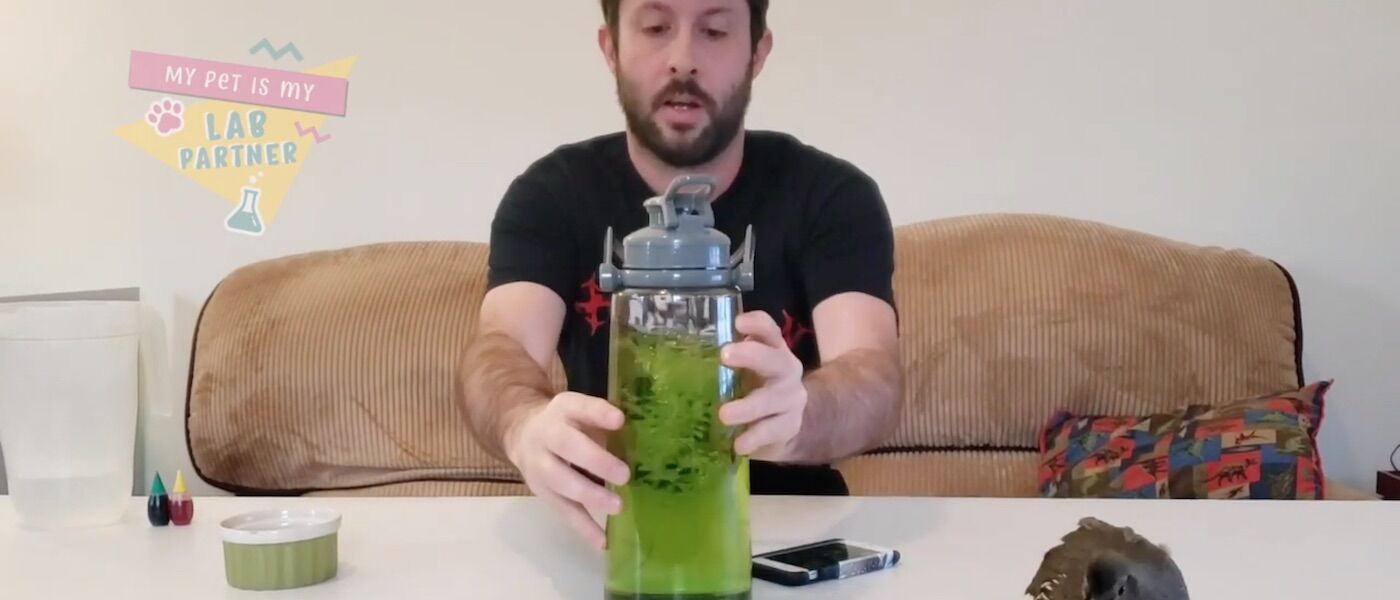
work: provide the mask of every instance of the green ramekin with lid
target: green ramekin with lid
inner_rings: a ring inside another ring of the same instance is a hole
[[[260,591],[298,588],[318,584],[336,576],[338,565],[338,536],[342,516],[337,511],[321,508],[297,508],[254,511],[233,516],[221,522],[226,577],[229,585],[239,589]]]

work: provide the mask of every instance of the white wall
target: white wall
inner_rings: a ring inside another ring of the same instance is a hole
[[[988,211],[1034,211],[1089,218],[1205,245],[1243,247],[1285,263],[1302,288],[1309,378],[1337,378],[1322,440],[1328,474],[1365,489],[1399,437],[1400,279],[1396,274],[1400,139],[1400,3],[1389,1],[1242,0],[1235,2],[904,0],[779,0],[771,13],[776,49],[758,84],[750,126],[787,130],[861,165],[880,180],[897,223]],[[485,239],[492,209],[512,176],[555,145],[621,127],[609,77],[593,42],[599,16],[593,0],[441,3],[249,2],[244,3],[94,2],[78,11],[66,4],[23,0],[0,7],[0,133],[0,295],[140,284],[148,312],[144,342],[143,449],[146,470],[188,468],[180,420],[190,336],[199,305],[217,279],[242,263],[291,253],[387,239]],[[263,238],[238,237],[217,227],[231,207],[111,134],[114,128],[137,119],[156,94],[125,89],[127,51],[136,49],[303,70],[354,54],[347,118],[331,118],[323,129],[334,135],[305,165],[276,221]],[[307,59],[299,64],[248,56],[247,48],[262,38],[295,42]]]

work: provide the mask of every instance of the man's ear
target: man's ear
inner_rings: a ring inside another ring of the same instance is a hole
[[[617,70],[617,61],[616,44],[609,27],[605,24],[600,26],[597,34],[599,47],[604,56],[610,71],[616,76]]]
[[[761,72],[768,56],[771,51],[773,43],[773,35],[771,29],[766,29],[763,35],[760,39],[753,55],[753,74],[756,78]]]

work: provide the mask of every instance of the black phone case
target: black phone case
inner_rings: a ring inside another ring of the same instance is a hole
[[[819,581],[803,574],[779,570],[762,565],[755,564],[753,567],[753,576],[759,579],[790,587],[796,587],[805,585]]]
[[[824,566],[814,571],[810,570],[805,573],[799,573],[782,570],[755,563],[752,566],[752,575],[759,579],[786,586],[795,587],[825,581],[835,580],[841,578],[841,566],[837,564]],[[781,549],[756,555],[753,558],[765,558],[785,553],[797,548],[816,546],[834,543],[844,543],[845,539],[837,538],[810,543],[793,548]],[[887,565],[891,567],[900,561],[900,552],[894,549]],[[873,569],[865,568],[849,575],[852,576],[868,572]]]

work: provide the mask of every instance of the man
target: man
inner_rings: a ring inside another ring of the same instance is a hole
[[[613,515],[621,508],[618,496],[593,479],[621,486],[631,476],[626,465],[604,449],[603,436],[623,425],[623,414],[607,401],[609,303],[595,282],[608,226],[622,236],[647,224],[643,200],[662,193],[677,175],[700,172],[716,178],[715,224],[738,248],[750,224],[756,240],[756,289],[742,298],[747,311],[735,323],[743,340],[725,346],[720,357],[724,364],[759,376],[762,386],[719,410],[721,422],[743,428],[733,449],[751,458],[752,493],[845,494],[848,489],[830,463],[876,446],[891,433],[899,413],[900,381],[892,287],[893,243],[890,220],[875,182],[853,166],[781,134],[744,131],[743,122],[754,77],[760,73],[774,41],[766,26],[767,0],[602,0],[605,23],[598,31],[599,47],[615,77],[627,131],[563,146],[531,165],[509,188],[492,223],[489,288],[480,313],[480,332],[462,360],[460,387],[472,432],[488,451],[515,464],[532,492],[549,503],[586,539],[602,548],[606,536],[586,510]],[[565,366],[571,391],[554,396],[545,373],[556,350]]]

